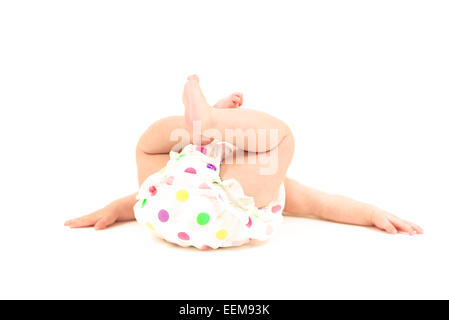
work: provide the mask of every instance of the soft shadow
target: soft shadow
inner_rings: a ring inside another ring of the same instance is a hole
[[[208,249],[199,249],[195,247],[191,246],[187,247],[183,247],[174,243],[172,243],[160,237],[154,236],[152,240],[170,249],[177,249],[188,250],[192,252],[208,252],[227,251],[231,251],[246,250],[257,247],[260,247],[266,244],[267,241],[262,241],[252,240],[248,243],[240,246],[222,247],[215,249],[210,248]]]

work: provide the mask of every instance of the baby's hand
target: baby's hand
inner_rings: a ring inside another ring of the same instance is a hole
[[[378,228],[387,232],[394,234],[400,231],[406,232],[412,235],[417,234],[415,233],[422,234],[424,230],[419,226],[413,223],[404,220],[397,217],[392,214],[382,210],[378,209],[372,214],[371,218],[372,224]]]
[[[93,226],[97,230],[106,228],[114,223],[118,220],[120,214],[115,205],[111,204],[105,207],[90,214],[77,218],[66,221],[63,225],[73,228],[88,227]]]

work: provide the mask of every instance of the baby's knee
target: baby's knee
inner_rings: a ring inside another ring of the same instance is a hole
[[[287,163],[288,166],[294,154],[295,146],[295,141],[293,133],[291,129],[286,124],[285,126],[285,134],[283,138],[280,142],[278,146],[279,159],[283,160],[279,162],[283,163]]]

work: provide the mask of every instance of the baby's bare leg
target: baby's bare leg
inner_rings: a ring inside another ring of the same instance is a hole
[[[268,114],[259,111],[246,109],[221,109],[211,108],[207,102],[199,86],[199,80],[197,76],[190,76],[184,88],[185,117],[187,128],[195,133],[195,122],[201,125],[201,134],[228,142],[245,151],[243,155],[234,155],[233,161],[226,160],[221,166],[221,175],[223,179],[235,178],[243,187],[245,194],[254,198],[257,207],[262,207],[268,204],[275,198],[284,179],[294,152],[294,140],[291,131],[284,122]],[[237,158],[242,161],[236,162]]]
[[[294,152],[294,143],[293,136],[289,134],[273,149],[264,153],[245,152],[244,155],[243,163],[236,163],[236,157],[232,163],[223,162],[221,166],[221,177],[226,180],[232,178],[236,179],[241,185],[246,195],[253,197],[258,208],[264,207],[276,198],[281,184],[284,180]],[[269,160],[267,164],[263,157]],[[269,173],[263,175],[264,170]],[[273,170],[265,170],[269,167]]]
[[[149,154],[167,154],[179,143],[178,149],[182,148],[192,142],[191,135],[187,129],[184,118],[183,116],[171,116],[159,120],[153,123],[143,134],[138,141],[137,150]]]
[[[139,186],[144,182],[147,177],[163,168],[169,159],[169,152],[172,151],[175,146],[178,145],[177,149],[181,149],[192,142],[190,135],[186,128],[185,121],[183,116],[171,116],[159,120],[153,123],[144,133],[139,139],[136,150],[136,160]]]
[[[286,124],[278,119],[265,113],[253,110],[235,109],[212,109],[205,101],[196,79],[191,79],[187,82],[184,94],[186,103],[186,111],[199,106],[207,108],[209,114],[213,118],[212,122],[207,123],[205,128],[214,129],[218,132],[219,136],[213,135],[214,138],[227,141],[235,145],[240,149],[245,150],[242,154],[234,153],[234,159],[226,159],[221,166],[221,179],[235,178],[241,184],[245,194],[254,198],[257,207],[263,207],[275,198],[284,179],[294,151],[294,141],[292,133]],[[139,185],[151,174],[161,169],[169,159],[168,154],[177,144],[179,149],[192,142],[193,138],[190,134],[186,137],[171,140],[179,135],[173,132],[191,132],[192,128],[188,126],[189,118],[186,113],[185,117],[174,116],[159,120],[149,127],[140,139],[137,148],[137,161]],[[259,129],[274,129],[278,132],[274,140],[270,135],[269,131],[261,136]],[[263,144],[250,145],[250,138],[255,138],[256,142],[262,139],[268,140]],[[226,130],[235,129],[233,136],[226,136]],[[253,130],[254,137],[247,136],[247,129]]]
[[[193,139],[196,143],[196,135],[200,134],[213,137],[231,143],[240,149],[252,152],[265,152],[277,147],[283,139],[291,133],[287,125],[282,121],[266,113],[255,110],[235,108],[228,109],[212,108],[207,102],[203,94],[199,85],[199,80],[197,76],[190,76],[184,87],[185,118],[187,127],[194,135]],[[195,125],[199,125],[199,132],[195,132]]]
[[[220,171],[222,179],[227,179],[234,178],[241,184],[245,194],[254,198],[257,207],[262,207],[266,205],[276,197],[280,185],[284,179],[294,151],[294,141],[289,129],[287,127],[287,133],[279,144],[269,151],[259,153],[246,151],[241,155],[234,153],[233,159],[227,159],[222,163]],[[190,139],[184,141],[178,140],[174,141],[170,141],[170,136],[172,131],[182,129],[186,129],[184,117],[180,116],[162,118],[148,128],[139,141],[136,152],[139,184],[140,186],[148,176],[164,167],[169,158],[168,152],[178,143],[185,144],[192,143]],[[239,156],[239,161],[237,161],[237,156]]]

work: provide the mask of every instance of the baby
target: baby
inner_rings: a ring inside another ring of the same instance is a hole
[[[198,77],[194,75],[188,77],[183,94],[184,116],[172,116],[157,121],[150,126],[138,141],[136,153],[139,187],[138,192],[114,201],[105,207],[88,215],[67,221],[65,225],[73,228],[93,226],[97,229],[103,229],[118,221],[136,220],[166,240],[181,246],[193,246],[200,249],[214,248],[243,245],[252,239],[265,240],[273,236],[280,228],[283,214],[295,216],[310,215],[337,222],[376,227],[389,233],[406,232],[410,234],[423,233],[422,227],[404,220],[374,206],[337,195],[328,194],[300,184],[286,175],[294,150],[294,140],[291,130],[284,122],[263,112],[240,108],[242,101],[242,93],[235,93],[211,106],[207,102],[201,90]]]

